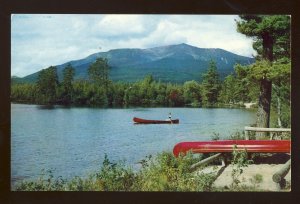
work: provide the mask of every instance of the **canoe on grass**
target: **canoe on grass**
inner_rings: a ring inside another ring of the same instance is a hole
[[[133,120],[135,123],[140,124],[168,124],[172,123],[173,124],[177,124],[179,123],[179,119],[171,120],[172,121],[168,120],[148,120],[135,117],[134,116]]]
[[[258,153],[290,153],[291,149],[291,144],[290,140],[220,140],[218,141],[212,141],[190,142],[181,142],[175,145],[173,149],[173,154],[177,157],[181,153],[186,154],[189,150],[193,153],[215,153],[232,152],[235,146],[237,150],[246,150],[247,152]]]

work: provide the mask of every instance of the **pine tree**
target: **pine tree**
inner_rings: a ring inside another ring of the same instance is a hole
[[[95,62],[92,64],[90,66],[88,70],[88,74],[91,81],[95,83],[96,85],[100,86],[104,86],[105,90],[107,90],[109,81],[109,66],[107,60],[108,59],[101,58],[97,58]]]
[[[39,103],[46,104],[54,104],[56,101],[57,97],[58,81],[57,68],[54,66],[53,66],[48,67],[50,68],[44,69],[39,73],[37,84],[38,95],[38,99]]]
[[[202,85],[203,101],[206,105],[213,105],[216,103],[217,103],[220,90],[220,84],[219,75],[217,69],[216,63],[213,61],[211,61],[209,65],[209,67],[206,73],[203,74],[203,79],[201,85]]]
[[[240,15],[241,20],[237,21],[237,31],[249,37],[253,38],[254,42],[252,47],[257,51],[258,55],[257,59],[262,60],[269,61],[262,64],[267,66],[272,65],[272,62],[282,58],[283,57],[290,57],[290,16],[282,15]],[[272,82],[270,78],[268,78],[268,72],[262,72],[260,69],[263,67],[259,64],[253,67],[252,71],[258,81],[260,85],[260,91],[258,108],[257,119],[257,127],[269,127],[270,123],[271,91],[272,93]],[[265,71],[269,69],[264,68]],[[268,65],[266,64],[271,63]]]
[[[63,75],[62,88],[63,89],[62,98],[64,104],[70,104],[72,102],[73,92],[73,85],[72,83],[74,78],[75,72],[75,71],[71,64],[68,64],[63,71]]]

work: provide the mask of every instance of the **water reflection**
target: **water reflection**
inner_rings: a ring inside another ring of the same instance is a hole
[[[55,109],[55,105],[38,105],[37,108],[43,110],[43,109],[48,110]]]

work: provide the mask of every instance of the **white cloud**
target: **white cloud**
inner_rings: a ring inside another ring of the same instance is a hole
[[[252,48],[252,41],[243,35],[236,32],[236,26],[234,20],[237,16],[229,16],[220,15],[216,16],[208,15],[69,15],[57,14],[53,15],[45,14],[34,14],[30,15],[16,14],[11,17],[12,25],[12,75],[23,76],[27,75],[53,65],[57,65],[72,60],[80,59],[96,52],[120,48],[147,48],[165,45],[184,43],[203,48],[221,48],[235,53],[241,55],[250,56],[255,53]]]
[[[147,26],[142,23],[142,19],[137,15],[106,15],[102,20],[97,23],[97,27],[95,28],[99,29],[99,34],[102,36],[107,36],[111,37],[118,36],[122,36],[132,34],[130,35],[135,35],[143,33],[145,30],[144,26]]]

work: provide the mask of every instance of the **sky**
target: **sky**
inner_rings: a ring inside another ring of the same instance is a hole
[[[236,25],[235,20],[240,18],[235,15],[126,15],[101,15],[96,14],[92,15],[80,14],[13,14],[11,17],[11,75],[21,77],[28,75],[50,66],[59,65],[72,60],[76,60],[84,58],[94,53],[108,51],[112,49],[125,48],[140,48],[142,49],[168,45],[184,43],[201,48],[221,48],[239,55],[251,57],[256,54],[252,47],[252,40],[241,34],[236,31]]]

